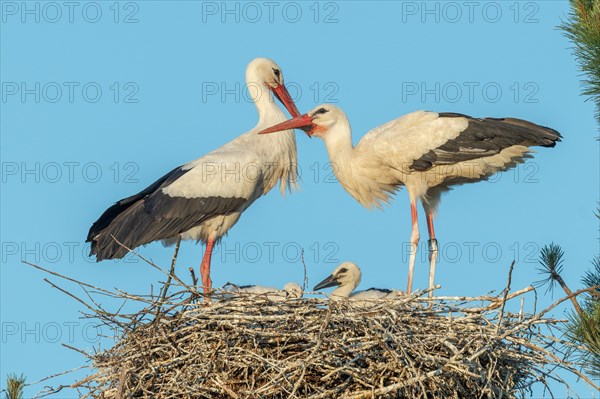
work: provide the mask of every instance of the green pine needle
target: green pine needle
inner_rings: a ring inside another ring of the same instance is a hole
[[[543,275],[547,275],[547,277],[534,283],[537,286],[542,286],[547,284],[548,286],[546,293],[550,292],[553,293],[554,288],[560,277],[563,270],[564,252],[562,248],[556,244],[552,243],[543,247],[541,251],[539,263],[542,266],[537,269]]]
[[[596,255],[592,262],[593,269],[588,270],[582,279],[582,283],[588,288],[600,285],[600,255]],[[600,288],[596,291],[600,293]]]
[[[579,343],[583,350],[580,351],[581,360],[587,372],[594,377],[600,377],[600,301],[596,300],[589,303],[586,311],[581,316],[574,314],[570,317],[571,321],[568,327],[567,336],[571,341]]]
[[[573,52],[578,61],[580,69],[584,74],[583,87],[582,94],[592,99],[596,105],[596,118],[600,125],[600,0],[570,0],[571,4],[571,11],[567,21],[560,25],[565,34],[574,44]]]

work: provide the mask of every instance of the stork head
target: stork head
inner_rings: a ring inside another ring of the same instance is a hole
[[[325,139],[332,134],[335,127],[342,125],[348,125],[348,120],[345,113],[339,108],[330,104],[323,104],[316,107],[307,113],[296,117],[263,130],[258,134],[264,134],[277,132],[295,128],[304,130],[310,136],[320,137]]]
[[[294,282],[286,283],[282,290],[286,293],[288,298],[290,298],[297,299],[302,297],[303,296],[303,292],[302,287],[298,284]]]
[[[261,99],[265,94],[265,89],[273,93],[276,98],[282,103],[293,117],[299,116],[300,114],[296,106],[284,84],[283,74],[281,68],[272,60],[265,58],[256,58],[248,64],[246,72],[246,78],[249,92],[255,102]]]
[[[317,290],[334,286],[347,287],[348,294],[354,290],[359,284],[361,280],[362,274],[358,266],[352,262],[344,262],[335,269],[332,274],[315,286],[313,290]]]

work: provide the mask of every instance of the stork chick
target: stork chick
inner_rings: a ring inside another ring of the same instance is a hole
[[[272,301],[291,299],[297,299],[302,298],[303,294],[302,286],[294,282],[290,282],[284,285],[283,290],[276,289],[276,288],[257,285],[248,285],[240,286],[230,283],[229,283],[224,286],[224,290],[235,293],[242,294],[251,294],[259,296],[263,296]]]
[[[315,291],[325,288],[336,286],[338,287],[331,293],[330,298],[335,299],[347,298],[351,300],[389,299],[398,296],[402,292],[385,289],[372,288],[362,291],[354,292],[361,280],[362,276],[360,268],[354,262],[344,262],[335,269],[332,274],[316,285],[313,289]]]

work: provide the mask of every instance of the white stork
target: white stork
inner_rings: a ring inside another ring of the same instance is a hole
[[[244,295],[263,296],[270,300],[275,301],[290,299],[297,299],[302,298],[303,294],[302,286],[294,282],[286,283],[281,291],[275,288],[257,285],[247,285],[239,286],[232,283],[229,283],[224,286],[224,290],[230,292]]]
[[[530,157],[530,146],[554,147],[561,137],[557,131],[523,120],[512,118],[474,118],[462,114],[419,111],[408,114],[379,126],[366,134],[357,146],[353,147],[349,121],[342,110],[332,105],[321,105],[305,114],[264,130],[261,134],[297,128],[324,140],[335,175],[346,191],[367,208],[382,207],[399,187],[406,186],[410,201],[412,222],[411,245],[408,274],[407,293],[411,293],[415,258],[420,237],[417,218],[416,202],[419,198],[426,214],[429,237],[429,255],[430,263],[429,286],[433,288],[438,249],[434,232],[433,219],[442,194],[457,185],[485,180],[493,174],[510,168]]]
[[[354,292],[361,280],[362,276],[360,268],[354,262],[342,262],[333,272],[333,273],[318,284],[313,289],[314,291],[334,286],[338,286],[331,294],[330,298],[335,299],[347,298],[354,301],[377,299],[388,299],[396,297],[403,294],[402,292],[385,289],[372,288],[362,291]]]
[[[127,254],[126,247],[130,249],[159,240],[169,243],[179,239],[202,241],[206,246],[200,270],[204,292],[208,293],[213,285],[210,276],[211,255],[214,246],[239,219],[241,214],[257,199],[271,190],[279,182],[282,195],[296,186],[297,156],[295,137],[292,129],[278,137],[261,136],[256,133],[267,127],[285,120],[286,116],[273,100],[273,93],[293,116],[299,116],[298,111],[285,86],[281,69],[274,61],[263,58],[258,58],[249,63],[246,72],[246,81],[260,118],[254,128],[219,148],[200,158],[174,169],[137,194],[119,201],[105,211],[91,227],[86,242],[91,242],[91,256],[96,255],[96,261],[121,258]]]

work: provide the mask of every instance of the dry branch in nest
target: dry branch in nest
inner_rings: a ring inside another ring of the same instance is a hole
[[[93,316],[123,333],[113,347],[90,356],[91,375],[70,387],[78,389],[83,397],[100,398],[289,398],[372,398],[509,398],[527,395],[534,383],[548,384],[550,380],[562,382],[562,368],[596,386],[577,370],[577,365],[566,361],[572,348],[553,334],[559,321],[543,317],[556,305],[537,314],[506,312],[507,302],[522,298],[532,287],[509,293],[507,289],[500,296],[423,298],[427,291],[386,301],[355,302],[318,299],[292,299],[284,301],[270,301],[265,296],[216,293],[208,305],[194,287],[181,287],[179,292],[162,297],[138,297],[125,293],[99,293],[130,301],[138,299],[141,309],[134,314],[112,314],[94,305],[87,307],[98,311]],[[92,287],[82,286],[89,295]]]

